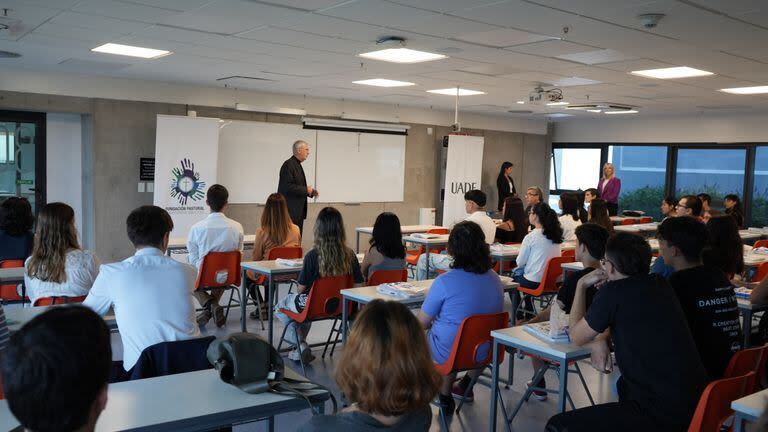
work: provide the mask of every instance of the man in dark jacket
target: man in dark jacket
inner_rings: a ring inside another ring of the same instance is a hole
[[[315,197],[319,196],[318,191],[311,186],[307,185],[304,171],[301,165],[309,156],[309,145],[305,142],[300,140],[293,143],[293,156],[284,162],[281,167],[279,176],[278,193],[281,193],[286,199],[289,212],[293,223],[297,225],[303,235],[303,221],[306,217],[307,213],[307,197]]]

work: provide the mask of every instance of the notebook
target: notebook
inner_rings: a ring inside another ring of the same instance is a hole
[[[735,294],[737,298],[748,299],[749,299],[751,295],[752,289],[751,289],[744,287],[738,287],[734,289]]]
[[[553,335],[549,322],[526,324],[523,326],[524,330],[539,338],[552,343],[568,343],[570,340],[566,329]]]
[[[299,258],[295,259],[286,259],[280,258],[276,259],[276,261],[277,266],[290,267],[294,267],[299,268],[303,266],[303,259]]]
[[[426,239],[439,239],[447,236],[446,235],[429,233],[415,233],[411,235],[415,238]]]
[[[380,284],[377,288],[378,293],[404,299],[412,299],[426,296],[427,288],[423,286],[417,286],[408,282],[395,282],[393,283],[388,283]]]

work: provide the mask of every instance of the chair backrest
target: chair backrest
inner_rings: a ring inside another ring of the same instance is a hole
[[[456,336],[449,356],[446,362],[436,366],[438,370],[443,376],[450,373],[479,368],[488,365],[492,360],[492,354],[493,341],[490,335],[491,331],[508,327],[508,312],[469,316],[462,321]],[[499,349],[499,364],[503,361],[504,349]]]
[[[625,219],[622,219],[620,223],[620,225],[632,225],[636,223],[635,219],[629,218]]]
[[[22,299],[17,292],[17,284],[7,284],[3,285],[0,285],[0,300],[5,301],[21,301]],[[0,268],[18,268],[24,266],[24,260],[0,260]]]
[[[558,282],[562,274],[562,264],[567,263],[574,262],[575,258],[572,256],[562,256],[560,257],[554,257],[549,260],[546,266],[542,279],[537,288],[532,290],[520,287],[518,290],[534,296],[538,296],[545,293],[556,293],[558,290]]]
[[[448,228],[444,228],[440,227],[441,228],[433,228],[428,230],[427,233],[430,234],[437,234],[442,235],[449,234],[449,232],[450,232]]]
[[[213,368],[207,358],[207,351],[209,344],[215,340],[215,336],[209,336],[200,338],[179,341],[163,342],[153,345],[144,349],[132,370],[130,379],[134,380],[203,370]]]
[[[752,282],[760,282],[765,279],[768,275],[768,262],[763,262],[758,266],[756,271],[752,277]]]
[[[241,281],[241,255],[240,251],[232,251],[228,252],[209,252],[203,259],[196,282],[195,289],[206,289],[227,287],[231,285],[240,285]]]
[[[78,303],[82,303],[86,298],[86,296],[69,297],[65,296],[53,296],[51,297],[45,297],[39,298],[35,300],[33,306],[48,306],[61,304]]]
[[[304,311],[306,319],[313,320],[339,316],[342,310],[342,300],[340,292],[343,289],[353,288],[354,282],[352,275],[322,277],[315,280],[311,288]]]
[[[748,389],[755,378],[754,372],[750,372],[746,375],[730,378],[726,378],[713,381],[705,388],[701,396],[688,429],[688,432],[701,432],[718,431],[728,417],[732,415],[731,402],[742,397],[748,393]]]
[[[383,283],[402,282],[407,282],[407,269],[396,269],[394,270],[378,270],[371,273],[368,279],[368,285],[372,286],[379,285]]]
[[[754,387],[748,390],[753,392],[758,391],[765,374],[766,360],[768,360],[768,343],[766,345],[759,347],[743,349],[735,353],[731,358],[723,376],[725,378],[731,378],[744,375],[750,372],[756,373]]]
[[[768,240],[759,240],[754,243],[753,248],[766,247],[768,247]]]
[[[641,217],[639,221],[640,224],[652,223],[654,218],[646,216],[645,217]]]
[[[574,257],[575,259],[575,249],[567,249],[561,251],[561,256],[564,257]]]
[[[275,260],[279,258],[284,259],[299,259],[303,257],[303,249],[300,247],[275,247],[270,250],[268,254],[268,260]]]

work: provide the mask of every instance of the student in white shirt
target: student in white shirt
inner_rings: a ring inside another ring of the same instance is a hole
[[[156,206],[142,206],[131,212],[127,219],[127,234],[136,249],[135,255],[120,262],[102,265],[98,276],[84,304],[103,317],[113,306],[123,346],[123,370],[130,371],[145,348],[158,343],[189,339],[201,335],[195,321],[195,313],[191,293],[193,289],[196,275],[195,268],[165,255],[173,222],[166,210]]]
[[[578,200],[574,193],[567,193],[560,194],[559,205],[563,214],[559,217],[559,221],[563,230],[563,241],[570,242],[576,240],[575,230],[581,223],[579,212]]]
[[[464,196],[465,202],[465,210],[469,215],[464,220],[474,222],[479,225],[484,234],[486,244],[493,244],[496,231],[496,225],[490,217],[485,213],[485,207],[487,198],[484,192],[475,189],[466,192]],[[430,273],[433,274],[438,270],[449,271],[454,258],[445,253],[441,254],[429,253],[429,260]],[[422,280],[428,277],[426,270],[426,254],[422,254],[419,258],[417,266],[417,279]]]
[[[554,211],[545,203],[539,203],[532,206],[529,216],[529,223],[535,227],[523,240],[516,262],[518,266],[513,277],[523,288],[537,288],[543,277],[547,264],[550,259],[561,255],[560,245],[563,241],[563,230]],[[525,309],[533,311],[533,305],[530,297],[526,297]],[[510,292],[510,300],[516,295],[518,306],[520,295],[518,291]]]
[[[32,254],[26,261],[24,280],[27,295],[33,304],[37,299],[45,297],[79,297],[87,295],[98,273],[99,261],[92,252],[81,249],[78,242],[73,209],[67,204],[56,202],[45,205],[39,212]]]
[[[218,252],[243,251],[243,243],[244,233],[242,225],[238,222],[226,217],[224,213],[228,205],[228,191],[223,185],[215,184],[208,188],[206,199],[206,204],[212,209],[208,217],[192,226],[187,242],[188,260],[199,271],[205,256],[210,252]],[[222,288],[208,291],[194,290],[193,295],[204,309],[197,317],[197,324],[204,327],[213,316],[217,327],[223,327],[226,323],[224,308],[218,303],[225,289]]]

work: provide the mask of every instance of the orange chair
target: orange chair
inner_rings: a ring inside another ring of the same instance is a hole
[[[753,387],[747,389],[749,394],[759,391],[763,386],[766,375],[766,362],[768,359],[768,344],[761,347],[743,349],[735,353],[730,360],[728,365],[723,375],[723,378],[732,378],[745,375],[750,372],[755,372],[755,379]]]
[[[752,383],[755,379],[755,372],[750,372],[745,375],[737,377],[723,379],[712,381],[704,390],[701,396],[688,429],[688,432],[699,432],[720,431],[723,425],[733,413],[730,406],[733,401],[742,397],[749,393],[747,389],[751,387]]]
[[[509,316],[507,312],[493,314],[475,315],[465,318],[460,325],[448,358],[443,364],[436,364],[437,371],[444,376],[463,371],[488,368],[492,360],[492,354],[493,341],[490,335],[492,331],[507,327]],[[499,349],[498,356],[498,365],[504,361],[504,349]],[[446,425],[445,412],[440,408],[441,421]],[[477,379],[473,378],[467,391],[476,383]],[[463,399],[457,407],[456,412],[459,412],[463,404]],[[500,390],[498,396],[504,406]]]
[[[632,225],[636,223],[636,220],[631,218],[626,218],[628,219],[622,219],[620,223],[620,225]]]
[[[759,240],[755,242],[753,246],[753,249],[761,247],[768,247],[768,240]]]
[[[653,218],[648,216],[644,216],[646,217],[642,217],[639,219],[639,223],[642,224],[652,223],[653,222]]]
[[[225,316],[227,317],[233,301],[233,297],[236,291],[239,297],[239,287],[241,283],[241,251],[231,251],[229,252],[210,252],[204,257],[200,268],[195,286],[195,290],[205,291],[217,289],[230,289],[231,292]],[[239,301],[247,301],[247,299],[239,299]]]
[[[337,320],[341,317],[342,307],[342,299],[340,291],[343,289],[353,288],[354,282],[352,275],[343,275],[345,276],[322,277],[315,280],[308,294],[305,308],[299,313],[286,309],[280,309],[280,311],[299,324],[332,319]],[[285,326],[282,333],[278,347],[278,352],[284,340],[288,326]],[[326,350],[334,331],[341,332],[332,328],[328,340],[325,345]],[[303,374],[306,376],[305,364],[300,360]],[[294,329],[296,342],[300,340],[295,326]]]
[[[44,297],[36,299],[33,306],[47,306],[64,304],[75,303],[82,303],[86,298],[86,296],[69,297],[65,296],[54,296],[50,297]]]
[[[5,285],[0,285],[0,300],[4,304],[13,301],[22,301],[22,303],[29,298],[22,299],[17,292],[17,284],[7,284]],[[17,268],[24,267],[24,260],[0,260],[0,268]]]
[[[406,282],[407,280],[407,269],[402,269],[398,270],[377,270],[370,274],[367,284],[371,286],[379,285],[383,283]]]
[[[760,282],[765,279],[768,275],[768,262],[764,262],[759,265],[756,270],[751,279],[751,282]]]
[[[406,253],[406,265],[412,269],[416,267],[418,263],[419,257],[426,252],[426,247],[419,247],[418,249],[412,250],[408,250]],[[425,233],[430,234],[437,234],[442,235],[449,234],[449,230],[446,228],[432,228]],[[430,248],[430,254],[435,253],[441,253],[444,248]],[[415,277],[415,273],[413,276]]]
[[[268,253],[267,260],[286,259],[298,259],[303,258],[303,249],[300,247],[275,247],[270,249]],[[266,282],[266,278],[264,275],[260,275],[254,279],[254,284],[258,286],[265,286]],[[253,299],[258,311],[261,311],[261,299],[258,295]],[[287,280],[291,280],[291,285],[289,292],[295,282],[290,279],[275,278],[275,282],[281,282]],[[261,325],[263,331],[264,329],[264,323],[261,318],[261,314],[257,312]],[[248,273],[251,278],[255,276],[249,271]]]
[[[569,249],[565,250],[562,250],[561,252],[561,256],[564,257],[574,257],[575,259],[575,249]]]
[[[521,294],[530,296],[539,300],[540,308],[545,308],[559,289],[558,282],[562,273],[562,264],[567,263],[574,262],[576,258],[569,256],[563,256],[559,257],[554,257],[549,260],[546,267],[541,281],[538,287],[534,289],[519,287],[517,289]],[[517,310],[520,306],[518,303],[512,312],[512,317],[516,316]],[[535,310],[531,311],[523,310],[526,312],[536,314]]]

